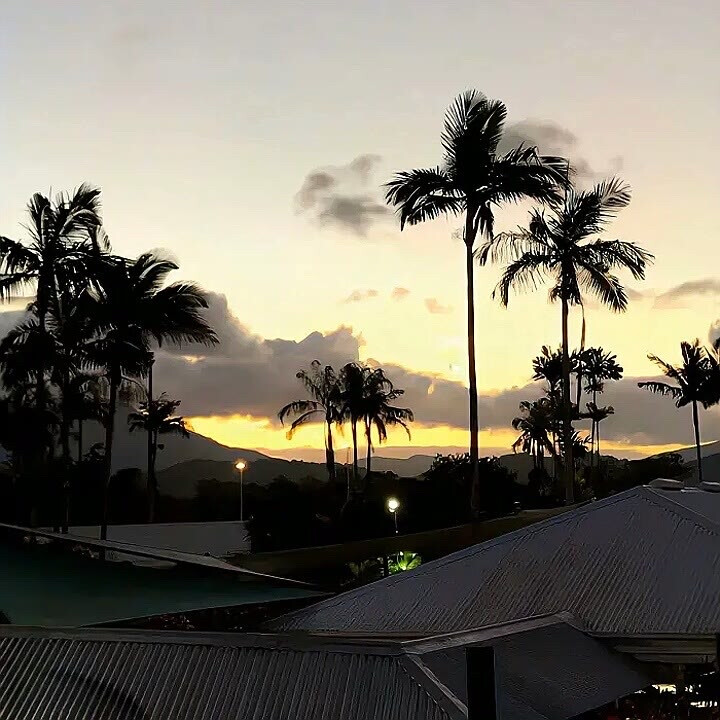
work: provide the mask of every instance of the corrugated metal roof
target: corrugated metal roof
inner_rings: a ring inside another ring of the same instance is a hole
[[[323,593],[290,583],[287,587],[274,580],[268,581],[259,576],[222,572],[207,566],[185,564],[164,568],[139,567],[128,563],[101,562],[75,552],[62,552],[54,547],[0,541],[0,610],[12,623],[58,627],[88,625],[217,607],[236,607],[307,598],[320,599]]]
[[[333,630],[372,632],[405,632],[423,634],[461,630],[540,614],[571,611],[590,631],[622,635],[657,633],[716,633],[720,627],[720,535],[720,493],[701,493],[703,512],[696,506],[698,494],[641,487],[584,506],[547,520],[338,596],[273,621],[270,626],[277,629]]]
[[[226,719],[261,720],[455,720],[465,717],[464,709],[449,695],[439,694],[429,678],[414,671],[412,661],[406,657],[362,649],[339,651],[281,649],[247,646],[236,640],[191,643],[186,635],[180,643],[170,638],[145,641],[127,634],[112,640],[89,639],[80,634],[63,637],[43,636],[42,631],[13,634],[3,628],[0,643],[0,719],[32,718],[38,720],[69,718],[76,720],[222,720]]]
[[[336,636],[181,633],[114,630],[58,630],[0,627],[0,720],[31,717],[37,720],[106,720],[205,719],[304,720],[459,720],[467,717],[465,648],[469,645],[493,644],[498,672],[498,704],[501,720],[562,720],[648,685],[652,680],[635,665],[556,617],[548,617],[457,635],[413,642]]]

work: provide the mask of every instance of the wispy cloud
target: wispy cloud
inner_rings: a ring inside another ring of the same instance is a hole
[[[453,308],[450,306],[443,305],[439,302],[437,298],[432,297],[424,299],[425,305],[429,313],[434,314],[448,314],[452,312]]]
[[[372,175],[381,159],[379,155],[365,154],[359,156],[347,165],[315,169],[308,174],[296,196],[296,201],[299,211],[307,214],[321,225],[332,226],[347,230],[358,236],[365,236],[373,224],[391,216],[391,212],[369,187]]]
[[[669,289],[657,295],[654,302],[653,307],[660,309],[679,309],[688,307],[688,303],[693,299],[710,296],[720,298],[720,280],[709,278],[685,282]]]
[[[361,302],[368,299],[374,298],[378,296],[378,291],[374,289],[359,289],[355,290],[341,302],[346,303],[354,303]]]
[[[401,300],[405,298],[410,294],[410,290],[406,288],[398,286],[394,288],[391,294],[391,298],[396,301]]]

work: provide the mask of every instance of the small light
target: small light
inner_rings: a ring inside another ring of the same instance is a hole
[[[400,506],[400,502],[396,498],[392,497],[387,500],[387,507],[390,513],[395,513]]]
[[[238,471],[242,471],[247,468],[247,462],[241,459],[235,463],[235,467]]]

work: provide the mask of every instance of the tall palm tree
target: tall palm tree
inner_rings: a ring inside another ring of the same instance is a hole
[[[685,341],[681,343],[682,365],[674,366],[653,355],[647,357],[656,364],[667,378],[675,382],[674,386],[666,382],[653,381],[639,382],[638,386],[658,394],[671,397],[678,408],[690,405],[692,409],[692,418],[699,482],[703,481],[702,463],[698,403],[705,408],[718,403],[718,380],[719,366],[717,358],[710,354],[695,340],[692,344]]]
[[[544,469],[544,457],[546,452],[554,457],[556,452],[554,443],[551,439],[555,426],[553,405],[550,398],[541,398],[536,401],[522,401],[519,406],[521,414],[512,420],[512,428],[521,433],[512,446],[514,453],[519,449],[532,456],[535,469]]]
[[[84,294],[87,315],[93,318],[97,331],[96,338],[90,343],[88,350],[92,363],[107,375],[109,391],[105,428],[101,538],[106,539],[108,510],[107,501],[112,465],[112,454],[118,393],[124,375],[135,377],[143,376],[147,371],[151,339],[160,344],[167,342],[178,345],[185,343],[215,344],[217,340],[215,333],[202,316],[202,310],[208,306],[205,294],[199,287],[191,283],[177,282],[165,286],[166,277],[178,267],[171,261],[146,252],[134,261],[115,257],[101,259],[97,272],[97,286]]]
[[[586,403],[587,412],[581,415],[591,420],[592,427],[590,439],[591,445],[590,454],[590,468],[592,473],[594,468],[599,468],[601,460],[600,447],[600,423],[615,413],[613,406],[607,406],[599,407],[594,401]]]
[[[310,397],[303,400],[297,400],[287,404],[279,411],[278,416],[282,424],[291,415],[296,416],[288,431],[288,438],[292,437],[299,427],[321,417],[325,424],[325,444],[326,466],[330,482],[334,483],[336,479],[336,472],[333,436],[333,426],[338,425],[341,419],[340,415],[341,403],[339,379],[334,369],[328,365],[323,368],[317,359],[311,363],[310,371],[301,370],[295,374],[304,387]]]
[[[150,396],[146,401],[139,403],[138,409],[128,415],[128,422],[130,431],[139,430],[145,431],[151,439],[151,445],[147,469],[148,523],[154,522],[158,491],[156,474],[155,470],[156,466],[157,450],[163,448],[158,443],[159,436],[173,434],[189,437],[184,418],[175,414],[181,402],[169,399],[164,393],[154,400]]]
[[[71,194],[60,193],[54,200],[37,192],[28,203],[29,223],[27,227],[30,236],[28,244],[0,236],[0,300],[9,300],[30,288],[35,288],[36,298],[33,309],[38,321],[38,332],[45,335],[48,315],[61,309],[57,296],[57,290],[77,282],[85,273],[87,255],[91,245],[90,235],[99,224],[100,190],[84,183]],[[44,410],[47,394],[44,385],[46,358],[42,354],[37,357],[37,385],[36,402],[40,411]]]
[[[343,366],[339,372],[340,396],[340,414],[341,422],[350,422],[353,451],[353,488],[358,489],[359,470],[358,465],[358,442],[357,425],[363,420],[365,413],[365,395],[370,369],[352,361]]]
[[[588,412],[586,416],[591,419],[591,446],[595,451],[596,445],[596,434],[599,430],[599,422],[606,419],[608,415],[614,413],[614,408],[598,408],[597,399],[598,394],[603,393],[606,381],[619,381],[623,375],[623,367],[618,364],[616,355],[599,347],[593,347],[585,350],[582,359],[584,375],[587,381],[584,390],[591,395],[591,402],[586,405]],[[599,465],[600,458],[599,445],[598,440],[597,445],[597,460]],[[602,412],[609,409],[607,413]],[[598,416],[598,420],[593,416]]]
[[[389,426],[399,426],[405,429],[409,439],[411,435],[408,423],[414,421],[414,413],[408,408],[400,408],[391,403],[404,394],[404,390],[395,388],[382,369],[378,368],[365,374],[364,409],[364,419],[367,451],[366,462],[366,479],[371,473],[372,442],[372,431],[374,426],[377,432],[378,444],[381,444],[387,440],[387,430]]]
[[[644,279],[646,267],[653,259],[652,255],[634,243],[617,240],[596,239],[620,210],[628,205],[631,197],[629,187],[616,178],[597,184],[592,190],[580,191],[569,184],[563,200],[551,199],[549,213],[533,210],[528,228],[515,233],[504,233],[490,240],[480,251],[481,260],[491,259],[509,261],[494,293],[504,305],[508,305],[511,290],[527,291],[536,289],[545,279],[551,281],[550,302],[560,300],[561,308],[562,354],[563,446],[568,451],[564,464],[566,501],[571,504],[574,499],[574,465],[572,457],[572,404],[570,388],[571,363],[569,350],[568,319],[570,307],[582,305],[584,293],[591,293],[605,306],[616,312],[627,309],[628,299],[624,288],[614,271],[627,268],[635,279]]]
[[[446,113],[441,139],[444,150],[443,165],[434,168],[416,169],[399,173],[387,184],[386,199],[399,213],[401,229],[407,224],[413,225],[445,215],[464,215],[465,266],[467,283],[467,336],[469,383],[469,408],[470,456],[473,469],[473,512],[478,512],[479,466],[479,428],[475,349],[474,268],[475,244],[478,236],[492,237],[494,232],[494,211],[499,205],[528,198],[543,202],[556,199],[558,195],[557,185],[562,182],[564,163],[558,158],[539,156],[535,148],[519,147],[504,154],[498,152],[507,113],[503,102],[488,99],[480,92],[470,90],[458,96]]]

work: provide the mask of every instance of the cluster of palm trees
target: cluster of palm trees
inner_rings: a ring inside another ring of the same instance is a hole
[[[647,357],[656,364],[673,384],[657,381],[640,382],[639,387],[661,395],[671,397],[675,402],[677,408],[691,406],[692,422],[698,470],[698,482],[703,481],[699,412],[699,405],[706,409],[720,403],[720,340],[716,341],[712,349],[701,346],[698,339],[691,343],[685,341],[681,343],[682,364],[675,366],[652,354]]]
[[[573,415],[570,381],[572,372],[569,348],[568,317],[572,306],[583,307],[587,293],[617,313],[626,310],[629,298],[615,272],[627,269],[635,279],[642,279],[653,256],[633,243],[598,238],[619,210],[629,205],[631,191],[616,177],[585,191],[575,187],[571,164],[564,158],[539,155],[536,148],[522,146],[504,153],[499,152],[507,113],[504,104],[473,90],[461,94],[447,111],[442,139],[444,154],[441,166],[398,173],[387,185],[387,200],[398,211],[401,227],[417,224],[443,215],[464,216],[465,265],[467,282],[467,337],[468,341],[470,454],[473,467],[473,512],[479,512],[479,426],[475,352],[474,263],[503,262],[506,266],[494,294],[506,306],[513,290],[530,292],[546,281],[550,282],[550,300],[561,305],[562,369],[562,416],[561,441],[567,449],[563,463],[566,501],[573,502],[574,466],[572,455]],[[494,212],[501,205],[524,200],[540,202],[542,207],[531,212],[529,226],[516,232],[495,234]]]
[[[565,455],[565,439],[562,433],[563,425],[563,348],[553,350],[545,345],[538,356],[533,359],[533,379],[544,382],[544,396],[534,401],[524,401],[519,404],[520,414],[512,420],[512,427],[520,433],[513,446],[514,451],[520,450],[532,456],[536,470],[545,470],[545,456],[552,457],[555,468]],[[598,396],[603,393],[607,382],[621,380],[624,369],[618,364],[616,356],[600,347],[591,347],[573,351],[570,355],[570,371],[575,383],[575,398],[572,404],[572,420],[591,420],[591,435],[584,437],[574,429],[570,441],[574,459],[587,456],[589,443],[590,475],[600,466],[600,423],[614,413],[613,406],[598,406]],[[587,394],[586,410],[581,410],[583,393]]]
[[[352,439],[353,455],[353,475],[354,489],[359,490],[359,446],[358,429],[364,434],[366,449],[365,478],[370,475],[373,446],[373,429],[380,445],[387,439],[388,427],[400,426],[410,435],[408,424],[414,420],[413,412],[408,408],[398,407],[392,403],[404,394],[404,390],[395,387],[382,368],[369,366],[356,362],[349,362],[337,371],[328,365],[324,366],[317,360],[312,362],[309,370],[301,370],[296,375],[309,397],[288,403],[277,413],[281,423],[294,416],[287,434],[289,439],[302,426],[313,421],[322,420],[324,428],[327,475],[332,483],[336,480],[336,467],[333,435],[334,429],[342,432],[344,426],[349,425]]]
[[[64,529],[70,520],[69,491],[72,466],[82,459],[82,424],[89,419],[99,420],[104,426],[100,481],[103,495],[101,537],[106,538],[108,510],[107,504],[118,402],[133,384],[142,388],[145,401],[131,420],[134,426],[148,430],[148,496],[152,515],[156,490],[151,466],[159,432],[182,425],[171,417],[178,403],[152,397],[151,380],[146,390],[143,381],[152,377],[153,349],[165,343],[216,343],[217,338],[202,316],[207,304],[204,293],[195,284],[180,282],[166,284],[168,274],[178,267],[171,261],[148,252],[133,260],[114,254],[102,226],[99,189],[83,184],[75,192],[51,197],[35,193],[28,205],[27,239],[21,241],[0,236],[0,299],[8,300],[33,294],[24,318],[0,343],[0,374],[4,388],[3,413],[8,424],[24,421],[24,437],[4,426],[4,443],[10,450],[16,483],[30,483],[51,475],[57,479]],[[77,426],[78,457],[71,457],[72,426]]]

